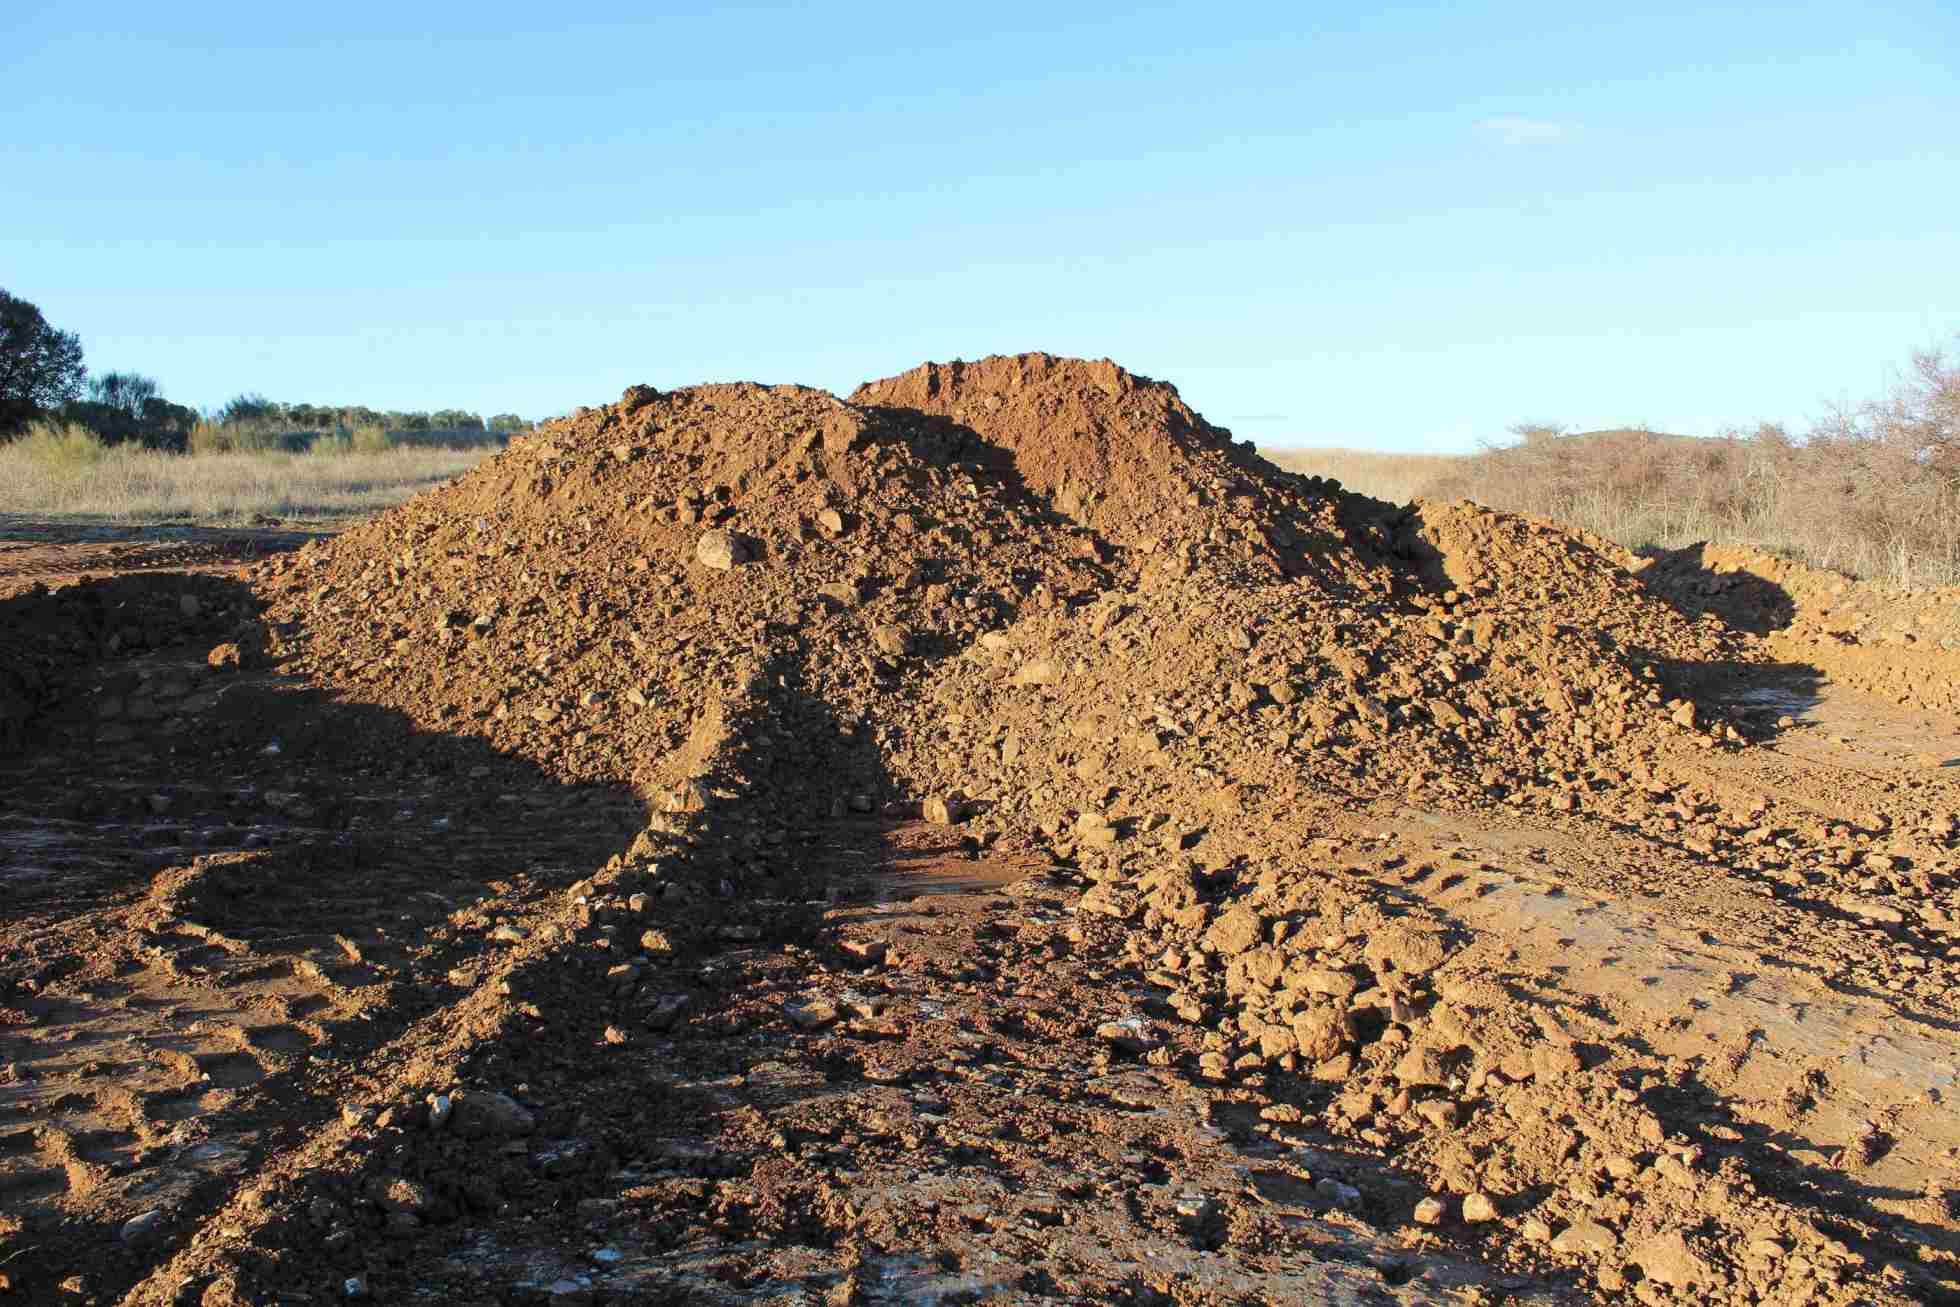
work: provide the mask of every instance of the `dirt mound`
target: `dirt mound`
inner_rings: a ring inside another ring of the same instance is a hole
[[[1943,794],[1915,779],[1852,829],[1709,780],[1764,724],[1695,689],[1763,655],[1733,624],[1667,603],[1604,541],[1466,504],[1391,507],[1271,468],[1185,406],[1172,388],[1103,364],[1028,355],[920,368],[842,399],[798,386],[643,387],[546,427],[442,489],[255,570],[280,670],[466,748],[454,785],[502,785],[492,759],[611,795],[630,785],[646,811],[601,868],[524,867],[486,908],[431,906],[430,944],[337,935],[338,963],[456,991],[420,1014],[412,1054],[376,1062],[354,1111],[287,1153],[282,1174],[217,1216],[131,1296],[161,1302],[198,1275],[231,1284],[239,1229],[266,1255],[264,1282],[405,1287],[415,1240],[468,1217],[514,1237],[535,1212],[573,1213],[593,1231],[649,1202],[694,1243],[931,1241],[851,1186],[948,1118],[934,1085],[975,1121],[1022,1108],[979,1095],[1021,1082],[1007,1062],[1098,1046],[1097,1089],[1178,1137],[1108,1154],[1121,1190],[1144,1155],[1207,1157],[1223,1133],[1244,1144],[1275,1191],[1378,1233],[1448,1228],[1496,1264],[1658,1302],[1717,1292],[1748,1301],[1799,1251],[1811,1302],[1902,1301],[1907,1238],[1846,1199],[1827,1235],[1804,1216],[1809,1174],[1752,1149],[1755,1136],[1796,1129],[1809,1063],[1764,1039],[1701,1065],[1711,1032],[1693,1016],[1755,980],[1741,944],[1679,979],[1652,921],[1567,906],[1548,852],[1566,831],[1598,832],[1597,874],[1636,898],[1664,876],[1680,895],[1720,865],[1749,880],[1749,903],[1829,886],[1837,919],[1882,923],[1934,959],[1945,949]],[[822,902],[855,881],[851,831],[868,817],[927,822],[937,853],[1041,868],[1069,917],[1029,907],[1014,950],[975,927],[976,957],[922,966],[914,942],[814,950]],[[383,815],[299,792],[306,819],[342,831],[266,886],[268,858],[202,859],[159,875],[139,924],[269,949],[281,920],[359,875]],[[1164,1229],[1209,1251],[1261,1249],[1283,1223],[1166,1190]],[[1066,1151],[1085,1131],[1057,1114],[941,1141],[947,1156],[997,1157],[1038,1129]],[[1570,972],[1614,976],[1621,949],[1688,1015],[1579,989]],[[676,1120],[713,1121],[729,1154],[671,1152]],[[1029,1220],[1064,1226],[1097,1192],[1070,1184]],[[1168,1125],[1170,1084],[1208,1104],[1198,1126]],[[1437,831],[1470,829],[1532,850],[1512,860]],[[1072,948],[1067,997],[1026,998]],[[823,992],[756,994],[804,964]],[[1876,1153],[1858,1162],[1877,1188],[1897,1181]],[[953,994],[978,1024],[937,1027]],[[443,1280],[466,1273],[430,1251],[420,1268]],[[977,1199],[945,1216],[997,1227]],[[1915,1141],[1889,1165],[1910,1170],[1933,1155]],[[1135,1010],[1082,1011],[1130,987]],[[545,801],[516,824],[570,820]],[[1841,1095],[1882,1092],[1844,1071]],[[1544,918],[1503,925],[1494,903]],[[1731,993],[1703,994],[1719,960]]]
[[[1643,563],[1642,580],[1686,612],[1711,612],[1738,629],[1769,637],[1774,652],[1812,665],[1838,682],[1912,708],[1960,716],[1960,587],[1907,590],[1877,582],[1861,581],[1748,547],[1703,545],[1663,552]]]
[[[1238,547],[1243,554],[1296,571],[1310,555],[1350,575],[1368,570],[1343,514],[1351,498],[1325,492],[1321,480],[1282,472],[1186,405],[1172,385],[1131,374],[1109,360],[1090,362],[1035,353],[923,366],[858,388],[850,400],[871,408],[931,416],[979,438],[1010,461],[1018,476],[1057,511],[1119,544],[1158,548],[1186,545]]]

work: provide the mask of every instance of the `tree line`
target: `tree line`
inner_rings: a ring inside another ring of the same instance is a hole
[[[109,444],[132,443],[181,453],[192,448],[261,448],[313,435],[370,431],[503,435],[529,429],[532,423],[515,414],[482,415],[462,409],[423,411],[377,410],[366,406],[276,402],[256,393],[239,395],[215,411],[203,412],[166,399],[157,380],[132,371],[89,372],[77,334],[55,328],[35,304],[0,288],[0,440],[17,434],[39,420],[84,427]]]

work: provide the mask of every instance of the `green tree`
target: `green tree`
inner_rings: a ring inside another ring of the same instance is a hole
[[[234,422],[282,416],[282,407],[257,393],[246,393],[234,397],[220,412],[221,420],[228,422]]]
[[[108,372],[92,377],[86,386],[89,401],[123,413],[132,424],[139,425],[144,421],[146,406],[161,400],[161,388],[154,379],[136,373]]]
[[[35,305],[0,288],[0,434],[17,430],[45,411],[54,409],[77,394],[85,375],[80,342],[75,333],[55,330]]]
[[[189,434],[198,421],[195,411],[172,403],[163,397],[158,383],[152,378],[135,373],[108,372],[89,379],[84,398],[67,401],[58,411],[63,420],[83,425],[111,444],[135,442],[154,448],[182,451],[187,445]]]

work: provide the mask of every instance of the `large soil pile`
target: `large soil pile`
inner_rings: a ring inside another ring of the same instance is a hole
[[[1406,1179],[1384,1184],[1314,1154],[1324,1201],[1378,1223],[1488,1230],[1504,1263],[1655,1301],[1759,1301],[1802,1253],[1802,1302],[1905,1301],[1912,1295],[1843,1243],[1897,1238],[1850,1214],[1828,1235],[1805,1217],[1800,1183],[1756,1183],[1740,1159],[1745,1133],[1783,1129],[1827,1091],[1767,1054],[1705,1065],[1686,1033],[1639,1027],[1636,1010],[1550,998],[1570,963],[1562,903],[1545,901],[1549,952],[1438,906],[1464,881],[1513,893],[1470,848],[1326,824],[1396,794],[1432,821],[1496,809],[1552,830],[1583,821],[1775,876],[1859,876],[1858,914],[1939,929],[1923,868],[1951,823],[1899,853],[1912,797],[1853,829],[1720,789],[1681,763],[1745,748],[1765,723],[1696,696],[1705,670],[1759,660],[1760,649],[1713,613],[1687,617],[1605,542],[1468,504],[1391,507],[1270,466],[1184,405],[1172,388],[1100,363],[1031,355],[922,367],[839,398],[800,387],[639,388],[540,430],[447,487],[256,570],[282,668],[572,783],[627,783],[646,801],[646,829],[601,872],[579,883],[550,934],[508,928],[514,962],[468,993],[440,1083],[404,1078],[372,1149],[320,1142],[289,1190],[257,1191],[226,1219],[263,1232],[264,1282],[304,1282],[318,1260],[355,1267],[358,1225],[410,1238],[389,1186],[425,1182],[466,1210],[497,1211],[469,1150],[500,1146],[429,1129],[423,1092],[462,1082],[478,1098],[546,1056],[591,1056],[542,1013],[590,1013],[617,1048],[650,1031],[679,1039],[698,1015],[675,986],[704,982],[721,950],[785,936],[796,905],[825,896],[824,832],[852,814],[910,815],[955,828],[968,851],[1016,849],[1077,887],[1081,940],[1107,939],[1147,975],[1176,1038],[1136,1023],[1098,1032],[1115,1056],[1178,1070],[1248,1110],[1275,1148],[1307,1138],[1390,1157]],[[151,1298],[219,1265],[223,1220],[149,1281]],[[641,1108],[597,1097],[581,1104],[580,1131],[630,1139]],[[844,1043],[823,1052],[834,1075],[866,1075],[871,1053]],[[836,1006],[795,1005],[793,1024],[819,1030],[840,1016]],[[1894,1167],[1926,1164],[1930,1143],[1897,1149]],[[1634,893],[1642,867],[1612,868]]]

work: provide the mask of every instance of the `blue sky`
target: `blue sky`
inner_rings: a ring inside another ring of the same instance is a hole
[[[546,415],[613,398],[629,383],[792,379],[840,391],[923,361],[1031,349],[1103,357],[1173,382],[1211,418],[1261,442],[1458,450],[1521,419],[1711,431],[1729,422],[1814,416],[1830,401],[1872,395],[1908,354],[1960,331],[1960,8],[1929,3],[1658,7],[1601,15],[1591,5],[1490,5],[885,5],[123,4],[12,3],[0,11],[0,283],[81,335],[90,365],[147,371],[178,401],[210,407],[243,390],[294,400]]]

